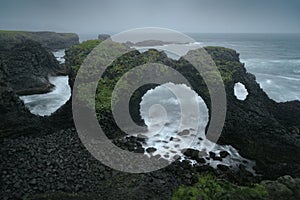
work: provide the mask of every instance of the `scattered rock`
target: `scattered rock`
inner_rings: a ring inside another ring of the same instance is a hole
[[[219,164],[218,163],[217,168],[220,169],[222,171],[228,171],[229,169],[229,167],[225,165]]]
[[[184,136],[189,135],[190,131],[188,130],[184,130],[182,131],[177,133],[177,135],[182,136]]]
[[[147,154],[148,153],[152,153],[156,151],[157,149],[153,147],[150,147],[146,149]]]
[[[223,158],[225,158],[230,155],[227,151],[221,151],[220,153],[220,157]]]

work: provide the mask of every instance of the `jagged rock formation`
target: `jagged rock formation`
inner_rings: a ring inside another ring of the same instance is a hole
[[[7,114],[1,116],[1,133],[3,133],[3,127],[14,131],[18,130],[26,135],[31,132],[40,133],[32,137],[22,137],[11,140],[6,138],[0,141],[3,154],[0,158],[3,163],[1,171],[4,178],[1,187],[5,188],[0,193],[1,197],[19,198],[46,192],[35,199],[57,199],[70,198],[79,199],[111,198],[138,199],[169,199],[178,186],[183,184],[190,185],[197,183],[197,175],[208,171],[220,178],[224,178],[238,184],[246,184],[261,181],[261,176],[253,177],[253,175],[241,168],[239,172],[231,172],[223,168],[213,169],[209,166],[200,166],[194,167],[187,161],[182,162],[176,161],[164,169],[144,174],[129,174],[110,169],[93,158],[82,145],[74,128],[54,133],[46,124],[50,126],[55,126],[56,130],[61,127],[67,128],[72,122],[71,100],[69,101],[53,115],[46,119],[35,121],[30,118],[24,118],[28,114],[17,116],[18,113],[28,113],[24,107],[5,80],[5,70],[0,75],[1,81],[0,110]],[[206,47],[206,51],[211,55],[218,67],[226,87],[228,107],[225,126],[219,142],[231,145],[238,149],[243,156],[257,161],[257,173],[261,173],[264,178],[276,179],[280,176],[286,174],[299,177],[299,126],[299,101],[283,103],[277,103],[268,98],[268,97],[255,81],[255,77],[247,72],[243,64],[239,60],[239,55],[233,50],[217,47]],[[151,50],[142,54],[136,51],[130,53],[118,59],[109,67],[104,76],[110,79],[109,83],[101,85],[97,93],[96,108],[102,127],[115,144],[126,150],[141,151],[140,140],[134,137],[123,140],[119,140],[123,134],[116,126],[109,109],[110,101],[109,93],[113,90],[115,82],[127,71],[134,67],[151,61],[165,64],[174,68],[188,79],[196,92],[204,99],[210,108],[210,98],[207,94],[207,88],[201,77],[197,75],[190,64],[183,60],[175,61],[167,57],[165,53]],[[66,54],[66,65],[71,76],[70,83],[72,87],[78,69],[85,58],[89,53],[100,41],[96,39],[71,48]],[[274,182],[262,182],[269,191],[278,188],[284,188],[283,193],[297,198],[298,179],[284,177],[277,180],[278,184]],[[142,124],[139,113],[139,104],[144,93],[154,85],[138,90],[131,100],[131,114],[135,121]],[[233,89],[236,82],[240,82],[245,85],[249,93],[245,101],[236,100]],[[46,194],[50,192],[62,191],[64,194]],[[22,165],[24,157],[28,164]],[[53,133],[48,135],[42,134],[48,131]],[[273,197],[281,197],[282,193],[276,195]],[[66,194],[75,192],[80,194]],[[37,128],[38,125],[44,129]],[[42,124],[43,120],[47,121]]]
[[[15,44],[21,43],[27,40],[33,40],[40,43],[44,47],[51,51],[68,48],[73,45],[79,44],[79,38],[77,34],[71,33],[66,33],[44,32],[37,32],[17,31],[10,31],[0,30],[0,49],[10,50]]]
[[[110,36],[109,34],[99,34],[98,37],[98,39],[103,41],[111,37]]]
[[[25,107],[23,103],[16,94],[10,85],[8,79],[8,74],[6,70],[6,67],[4,63],[0,63],[1,64],[0,69],[0,126],[0,138],[7,137],[38,133],[47,130],[44,123],[43,119],[33,115]]]
[[[279,112],[285,110],[287,111],[292,109],[299,110],[300,102],[298,101],[283,103],[277,103],[269,98],[256,81],[255,76],[247,72],[243,64],[239,63],[239,56],[236,52],[220,48],[206,48],[207,52],[212,56],[217,65],[222,66],[226,66],[226,70],[232,71],[231,79],[226,84],[227,101],[228,103],[226,120],[222,135],[219,141],[222,143],[230,144],[239,150],[242,155],[257,161],[258,174],[260,171],[268,178],[274,178],[287,173],[294,176],[300,176],[300,161],[296,158],[300,156],[300,140],[299,133],[295,133],[300,124],[299,112]],[[234,83],[242,82],[246,87],[249,93],[245,101],[238,101],[233,93]],[[296,131],[292,131],[292,126]]]
[[[50,91],[53,86],[48,80],[48,76],[52,76],[66,73],[65,72],[65,69],[60,65],[53,55],[45,49],[38,43],[34,41],[28,40],[21,43],[17,44],[9,50],[5,50],[1,49],[0,52],[1,60],[7,65],[8,80],[11,86],[15,92],[19,95],[24,95],[41,93],[45,93]]]
[[[277,103],[269,98],[256,81],[255,76],[247,72],[244,66],[239,60],[239,55],[234,50],[218,47],[206,47],[205,50],[211,55],[217,66],[222,76],[225,86],[227,98],[227,113],[226,120],[222,134],[219,143],[224,144],[229,144],[238,149],[243,156],[257,161],[257,173],[262,173],[268,178],[275,178],[286,173],[296,176],[300,176],[300,161],[297,159],[300,154],[300,140],[299,131],[300,121],[299,112],[292,112],[292,110],[297,111],[300,106],[300,102],[296,101],[283,103]],[[113,81],[108,84],[103,84],[96,98],[96,108],[101,120],[102,125],[104,130],[108,131],[108,137],[113,138],[124,135],[117,127],[110,112],[110,98],[107,98],[107,94],[113,91],[114,85],[122,74],[134,67],[143,64],[148,61],[163,63],[174,68],[182,74],[188,79],[195,90],[206,102],[210,108],[210,98],[207,94],[207,88],[201,76],[196,73],[191,65],[182,59],[175,61],[167,57],[163,52],[159,52],[155,50],[151,50],[142,54],[136,51],[130,53],[116,60],[104,75],[109,79]],[[139,112],[139,105],[141,98],[149,88],[155,87],[155,85],[149,85],[139,89],[133,95],[130,102],[130,113],[135,121],[139,124],[143,124]],[[84,57],[92,50],[85,48],[83,50],[77,47],[69,52],[67,58],[67,64],[71,69],[73,66],[73,78]],[[245,101],[238,100],[234,94],[234,84],[238,82],[244,83],[249,93]],[[99,42],[94,42],[94,48]],[[117,72],[114,66],[118,66]]]
[[[287,109],[291,110],[294,105],[297,111],[300,101],[279,104],[270,99],[255,80],[255,76],[247,72],[244,66],[239,60],[239,55],[233,50],[217,47],[206,47],[205,50],[211,55],[217,66],[220,72],[224,82],[227,96],[227,113],[225,125],[218,143],[225,144],[229,144],[238,149],[243,156],[257,161],[257,173],[262,174],[267,178],[275,178],[287,173],[294,176],[300,176],[300,162],[298,158],[300,154],[300,139],[297,131],[300,124],[299,117],[299,113],[288,113],[289,117],[283,117],[281,110]],[[149,61],[154,62],[162,63],[172,67],[178,71],[188,79],[196,92],[205,100],[209,108],[210,106],[210,98],[208,94],[206,84],[189,63],[182,59],[175,61],[167,57],[163,52],[159,52],[155,50],[150,50],[142,54],[135,52],[131,52],[127,55],[116,60],[110,68],[108,68],[103,78],[106,78],[112,81],[103,83],[96,96],[96,109],[101,119],[100,122],[104,129],[108,131],[108,137],[116,138],[119,132],[121,137],[123,133],[116,128],[110,112],[110,99],[106,95],[113,91],[114,85],[122,75],[126,71],[136,66],[141,65]],[[234,84],[238,82],[244,83],[249,93],[245,101],[238,100],[234,94]],[[146,90],[140,89],[137,96],[133,95],[131,103],[131,107],[139,108],[140,101]],[[139,113],[139,109],[135,109],[130,112],[137,122],[141,122]],[[290,121],[290,118],[295,119]]]

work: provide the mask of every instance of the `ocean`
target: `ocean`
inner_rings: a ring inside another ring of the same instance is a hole
[[[206,139],[205,132],[205,128],[208,122],[209,114],[205,103],[201,97],[185,85],[174,85],[167,83],[172,86],[173,91],[178,90],[185,93],[184,98],[180,99],[174,99],[174,94],[169,92],[166,88],[166,84],[159,86],[154,89],[150,90],[143,96],[140,110],[142,119],[143,118],[148,128],[147,135],[153,135],[143,145],[144,148],[152,148],[157,150],[146,155],[158,155],[172,162],[178,154],[184,159],[189,159],[182,154],[181,150],[187,147],[202,152],[207,155],[211,151],[218,155],[223,151],[228,152],[229,156],[221,161],[212,161],[206,158],[205,162],[216,168],[219,163],[236,169],[242,163],[249,172],[256,174],[253,168],[256,162],[246,159],[239,155],[238,151],[230,145],[217,145]],[[191,37],[195,39],[200,46],[221,46],[235,49],[240,55],[241,62],[245,63],[247,70],[255,75],[259,84],[271,98],[278,102],[294,100],[300,100],[300,35],[284,34],[190,34]],[[39,115],[49,115],[55,111],[69,99],[71,94],[68,82],[68,77],[50,77],[50,81],[56,86],[55,90],[47,94],[42,94],[26,96],[20,97],[32,113]],[[240,83],[236,83],[235,90],[235,94],[239,100],[245,100],[248,93],[245,87]],[[193,109],[182,115],[182,110],[178,109],[179,102],[182,105],[188,105]],[[53,52],[59,62],[63,63],[64,51]],[[89,39],[95,39],[97,35],[90,35],[80,39],[82,41]],[[195,109],[195,105],[199,105],[199,109]],[[163,107],[154,107],[158,105],[163,105]],[[193,110],[200,111],[193,114]],[[182,121],[181,116],[186,116]],[[202,138],[194,141],[194,138]],[[167,53],[171,58],[173,55]]]
[[[282,102],[296,100],[300,100],[300,34],[223,34],[215,33],[211,34],[205,33],[191,33],[186,35],[188,35],[201,44],[201,46],[221,46],[233,49],[235,49],[240,55],[241,62],[245,63],[246,70],[255,75],[257,79],[257,81],[270,98],[278,102]],[[80,35],[80,41],[97,38],[97,34],[86,34],[84,35]]]
[[[282,102],[296,100],[300,100],[300,34],[214,34],[192,33],[194,34],[187,34],[200,44],[200,46],[221,46],[233,49],[235,49],[240,55],[241,62],[245,63],[245,66],[248,71],[256,76],[257,81],[270,98],[278,102]],[[51,80],[56,84],[56,90],[48,94],[21,97],[25,102],[26,106],[29,107],[32,112],[39,115],[49,115],[62,105],[68,100],[70,93],[67,82],[67,77],[52,77]],[[80,35],[80,41],[97,38],[97,34],[87,34],[85,35]],[[64,63],[64,50],[59,51],[54,53],[60,63]],[[52,95],[50,99],[48,95]]]
[[[203,46],[221,46],[235,49],[240,55],[241,62],[245,63],[247,71],[255,75],[260,86],[268,95],[272,99],[278,102],[282,102],[296,100],[300,100],[300,34],[188,34]]]

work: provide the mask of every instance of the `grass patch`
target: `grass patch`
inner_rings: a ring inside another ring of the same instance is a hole
[[[210,174],[199,176],[199,180],[197,184],[193,186],[181,186],[177,189],[173,195],[172,200],[196,200],[200,199],[209,200],[229,200],[233,199],[246,200],[250,199],[257,200],[263,200],[268,199],[268,193],[265,187],[261,185],[257,184],[249,187],[235,185],[224,180],[220,180]]]

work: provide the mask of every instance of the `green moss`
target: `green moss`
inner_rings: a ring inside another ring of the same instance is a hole
[[[71,48],[66,51],[66,66],[71,69],[74,74],[75,75],[79,69],[82,64],[84,60],[88,55],[97,45],[101,43],[101,41],[99,40],[87,40],[89,41],[85,41],[77,45],[72,46]]]
[[[101,40],[88,40],[86,41],[85,41],[78,45],[73,46],[72,48],[77,49],[84,50],[84,52],[87,52],[93,50],[97,45],[101,43]]]
[[[163,55],[155,50],[150,50],[144,54],[141,54],[136,51],[133,51],[123,55],[114,61],[112,65],[108,67],[102,78],[100,79],[97,90],[96,97],[96,111],[98,115],[102,112],[110,112],[111,108],[112,93],[116,84],[123,75],[127,72],[135,67],[148,63],[155,62],[161,62]],[[125,91],[128,86],[126,80],[134,81],[138,81],[141,76],[139,76],[139,71],[135,72],[135,77],[128,77],[124,78],[121,87]],[[118,99],[114,99],[115,103]],[[143,73],[143,70],[140,71]],[[160,73],[163,74],[163,72]]]
[[[164,64],[172,67],[187,78],[197,93],[209,103],[209,96],[206,84],[203,79],[195,69],[189,64],[181,60],[180,62],[168,60],[166,54],[153,49],[141,54],[137,51],[133,51],[123,55],[114,61],[111,66],[108,67],[100,80],[97,88],[95,106],[98,118],[102,112],[110,112],[111,109],[112,93],[117,82],[124,74],[135,67],[148,63],[155,63],[153,62]],[[233,75],[243,69],[242,65],[239,61],[238,54],[233,50],[221,47],[206,47],[205,49],[212,57],[216,63],[217,67],[220,72],[225,85],[233,81]],[[87,56],[101,41],[99,40],[88,40],[90,41],[83,42],[79,45],[75,45],[66,52],[66,65],[70,67],[75,76],[78,70]],[[204,75],[210,83],[218,83],[218,78],[217,73],[207,69]],[[138,82],[139,76],[138,71],[135,77],[129,78],[128,80]],[[211,65],[205,65],[205,60],[208,58],[204,56],[197,62],[202,62],[207,68]],[[166,71],[162,70],[158,73],[163,77]],[[126,82],[122,86],[122,90],[127,88]],[[105,52],[113,55],[116,52]],[[101,60],[104,55],[98,57]],[[93,72],[97,74],[97,69]],[[92,75],[87,74],[87,77]]]
[[[172,199],[175,200],[198,200],[196,199],[213,200],[239,199],[241,200],[245,199],[261,200],[268,199],[268,193],[265,187],[261,185],[255,185],[247,187],[243,186],[238,186],[230,183],[224,180],[220,180],[212,175],[208,174],[207,175],[203,175],[199,177],[199,181],[196,185],[192,186],[180,186],[173,195]]]
[[[204,48],[207,52],[212,58],[217,65],[222,64],[220,63],[233,62],[239,62],[239,55],[235,50],[223,47],[219,47],[209,46],[208,47],[204,47]]]

